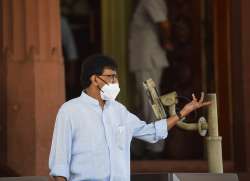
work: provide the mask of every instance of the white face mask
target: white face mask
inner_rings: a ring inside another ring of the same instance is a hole
[[[115,84],[106,84],[102,87],[100,92],[101,94],[101,98],[104,100],[115,100],[120,91],[119,84],[117,83],[113,83]]]

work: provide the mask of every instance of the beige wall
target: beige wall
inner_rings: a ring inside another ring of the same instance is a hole
[[[119,96],[119,100],[123,103],[127,105],[128,103],[128,92],[127,90],[129,86],[127,64],[128,66],[128,50],[127,46],[128,36],[128,30],[131,2],[131,0],[123,1],[125,0],[101,0],[102,6],[102,37],[103,37],[102,41],[103,51],[104,53],[113,56],[117,60],[119,69],[118,70],[121,89],[121,93]]]

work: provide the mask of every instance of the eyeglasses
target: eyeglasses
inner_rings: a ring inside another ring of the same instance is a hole
[[[113,82],[116,80],[118,80],[118,75],[116,74],[105,74],[107,75],[104,74],[99,76],[104,76],[109,77],[107,78]]]

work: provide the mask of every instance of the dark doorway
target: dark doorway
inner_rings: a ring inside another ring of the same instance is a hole
[[[68,100],[76,97],[80,95],[81,91],[80,78],[80,69],[82,61],[88,56],[92,54],[101,52],[101,21],[100,17],[101,11],[101,0],[61,0],[61,13],[64,24],[66,22],[72,34],[74,46],[73,49],[70,47],[66,50],[67,46],[63,46],[64,51],[65,67],[66,91],[66,99]],[[67,42],[64,43],[68,46]]]

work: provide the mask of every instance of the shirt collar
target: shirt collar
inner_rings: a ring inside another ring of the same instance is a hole
[[[96,99],[88,95],[83,91],[82,92],[80,98],[87,103],[88,103],[95,106],[100,106],[99,103],[100,102]],[[109,105],[114,101],[111,100],[107,100],[109,101],[105,101],[105,107]]]
[[[80,98],[86,102],[91,104],[94,105],[99,106],[99,101],[92,97],[88,95],[83,91],[82,92]]]

